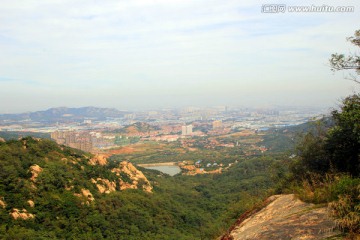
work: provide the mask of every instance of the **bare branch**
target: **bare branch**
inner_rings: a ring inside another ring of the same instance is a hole
[[[329,60],[331,68],[332,71],[349,70],[355,70],[358,76],[359,74],[360,76],[360,56],[353,54],[346,56],[343,54],[334,53],[336,54],[332,54],[330,59]],[[356,30],[354,36],[346,38],[348,42],[349,41],[356,46],[360,47],[360,30]],[[345,79],[350,80],[359,84],[360,84],[360,80],[354,75],[350,73],[348,77],[345,77]]]
[[[360,80],[356,79],[358,78],[351,74],[348,75],[350,76],[344,77],[344,79],[352,81],[356,83],[360,84]]]

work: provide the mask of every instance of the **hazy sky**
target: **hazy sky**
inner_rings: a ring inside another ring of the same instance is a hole
[[[348,53],[355,50],[345,39],[360,28],[360,1],[330,1],[326,0],[310,1],[261,1],[219,0],[2,0],[0,6],[0,113],[42,110],[52,107],[65,106],[72,107],[87,106],[114,107],[120,109],[135,109],[192,105],[197,106],[213,105],[252,106],[291,105],[334,106],[340,98],[358,90],[352,81],[343,80],[344,73],[331,73],[328,62],[331,53]],[[355,6],[353,13],[261,13],[262,4],[279,3],[289,5],[303,5]]]

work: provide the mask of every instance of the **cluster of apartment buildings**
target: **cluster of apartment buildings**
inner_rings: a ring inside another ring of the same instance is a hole
[[[114,142],[115,136],[103,136],[98,132],[89,132],[85,131],[81,132],[77,131],[56,131],[51,133],[51,138],[55,140],[59,144],[65,145],[74,148],[79,149],[83,151],[90,152],[96,149],[106,148],[114,146]]]

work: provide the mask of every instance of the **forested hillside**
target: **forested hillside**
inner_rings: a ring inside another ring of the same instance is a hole
[[[113,171],[114,167],[121,169],[119,162],[109,161],[100,165],[93,161],[94,157],[80,151],[61,146],[49,140],[25,138],[0,143],[0,158],[1,170],[0,195],[1,199],[0,216],[1,220],[0,239],[150,239],[211,239],[221,235],[234,221],[242,213],[265,197],[277,178],[276,172],[282,160],[270,157],[249,159],[241,161],[222,175],[177,176],[171,177],[156,171],[141,169],[147,178],[136,181],[137,189],[125,189],[121,187],[134,182],[125,170]],[[151,191],[146,191],[146,179],[150,181]],[[110,183],[116,183],[113,191]],[[104,187],[109,191],[99,191]]]

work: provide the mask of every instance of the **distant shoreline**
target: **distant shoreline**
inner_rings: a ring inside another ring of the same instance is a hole
[[[137,166],[142,167],[147,167],[162,166],[176,166],[177,164],[177,162],[165,162],[163,163],[157,163],[141,164],[137,164]]]

